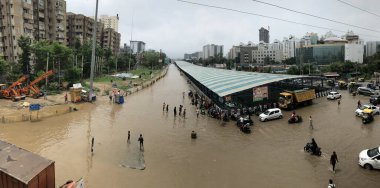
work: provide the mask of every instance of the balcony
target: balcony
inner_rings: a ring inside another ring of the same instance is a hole
[[[39,17],[40,18],[45,18],[45,16],[44,12],[40,12],[38,13]]]
[[[57,20],[63,20],[64,18],[64,16],[59,14],[57,16]]]

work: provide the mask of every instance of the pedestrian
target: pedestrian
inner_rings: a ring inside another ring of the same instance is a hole
[[[338,101],[338,107],[339,107],[341,102],[339,98]]]
[[[183,116],[185,119],[186,113],[186,108],[184,108],[183,112]]]
[[[182,109],[182,105],[180,105],[179,108],[179,114],[181,117]]]
[[[92,137],[91,146],[91,152],[93,153],[94,139],[94,137]]]
[[[333,151],[333,153],[330,158],[330,164],[332,165],[332,169],[335,174],[335,166],[338,161],[338,159],[335,151]]]
[[[358,100],[358,107],[356,108],[360,108],[361,106],[361,102],[362,101]]]
[[[197,108],[196,111],[197,119],[199,116],[199,108]]]
[[[43,93],[44,97],[44,100],[47,100],[47,94],[46,89]]]
[[[67,91],[64,97],[65,101],[66,104],[68,101]]]
[[[142,138],[142,134],[140,134],[140,138],[139,136],[138,140],[140,143],[140,149],[141,151],[144,147],[143,143],[144,141],[143,136]]]
[[[335,184],[334,184],[332,179],[329,179],[329,183],[328,188],[336,188]]]
[[[164,101],[163,106],[163,112],[165,110],[165,106],[166,106]]]
[[[128,136],[127,143],[130,143],[130,131],[128,131]]]
[[[313,129],[313,125],[312,116],[310,116],[309,119],[310,124],[310,128]]]
[[[174,116],[176,116],[177,112],[176,107],[174,107]]]
[[[166,112],[168,112],[169,106],[167,103],[166,108]]]

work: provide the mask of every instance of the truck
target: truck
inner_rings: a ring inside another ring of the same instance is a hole
[[[297,106],[304,105],[308,105],[312,104],[312,100],[316,98],[315,91],[315,89],[311,89],[305,88],[307,89],[303,89],[291,91],[287,91],[287,90],[281,93],[280,94],[279,103],[279,107],[285,109],[290,110],[296,108]]]

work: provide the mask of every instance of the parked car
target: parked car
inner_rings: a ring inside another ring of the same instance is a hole
[[[368,96],[375,95],[376,93],[375,91],[369,88],[363,87],[358,87],[357,89],[357,93],[360,94]]]
[[[371,104],[376,105],[380,104],[380,95],[372,95],[369,101],[370,101]]]
[[[259,115],[259,120],[263,122],[269,120],[271,120],[281,118],[283,117],[282,114],[281,110],[278,108],[271,108],[273,109],[269,109]]]
[[[327,96],[327,100],[328,99],[334,100],[342,97],[341,94],[335,91],[331,91],[333,92],[329,92]]]
[[[374,105],[370,104],[365,104],[367,105],[363,105],[355,111],[356,116],[362,116],[363,114],[363,110],[365,109],[369,109],[373,110],[373,114],[378,114],[376,115],[380,114],[380,108]]]
[[[380,156],[379,147],[375,147],[377,148],[362,150],[359,154],[359,160],[358,164],[366,169],[370,170],[373,169],[380,169]]]

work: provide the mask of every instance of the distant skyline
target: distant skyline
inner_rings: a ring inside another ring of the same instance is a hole
[[[162,50],[173,58],[182,58],[184,53],[191,53],[202,50],[203,45],[210,44],[224,45],[224,55],[234,45],[250,42],[259,43],[259,31],[260,27],[270,28],[270,43],[276,39],[280,40],[291,35],[301,38],[308,32],[318,33],[319,38],[330,30],[298,25],[266,18],[211,8],[188,4],[173,0],[99,0],[99,15],[114,15],[119,14],[119,31],[121,35],[121,46],[125,43],[129,44],[131,35],[132,15],[133,17],[133,40],[140,40],[146,42],[147,49]],[[340,32],[332,31],[339,36],[344,35],[348,30],[352,30],[355,34],[359,34],[361,39],[368,41],[376,40],[380,41],[380,17],[355,9],[336,0],[261,0],[265,2],[343,22],[379,31],[375,32],[348,26],[290,12],[277,8],[255,2],[251,0],[238,0],[234,1],[226,0],[188,0],[193,2],[212,5],[279,18],[344,31]],[[79,13],[88,16],[95,16],[95,0],[67,0],[67,12]],[[345,0],[345,1],[376,14],[380,14],[380,3],[376,0]]]

